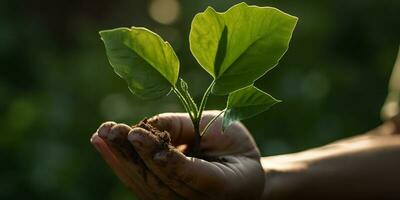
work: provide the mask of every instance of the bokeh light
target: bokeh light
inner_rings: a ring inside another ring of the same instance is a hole
[[[180,5],[178,1],[179,0],[152,0],[149,7],[149,13],[153,20],[154,20],[162,24],[166,24],[166,25],[174,23],[178,18],[180,13]]]
[[[199,101],[211,78],[199,65],[190,53],[188,37],[193,16],[211,6],[218,11],[223,11],[240,1],[184,0],[129,0],[107,1],[54,0],[28,1],[0,0],[0,128],[0,199],[13,200],[25,199],[34,200],[50,199],[65,200],[121,200],[134,199],[133,194],[122,185],[89,142],[89,138],[102,122],[109,121],[131,124],[160,112],[179,112],[183,109],[173,94],[156,101],[144,101],[132,95],[124,81],[115,74],[107,59],[103,44],[98,35],[99,30],[119,27],[144,26],[157,33],[172,45],[180,60],[181,67],[180,74],[188,83],[194,98]],[[294,152],[318,146],[357,134],[373,128],[381,123],[379,113],[387,94],[387,85],[397,53],[400,41],[399,1],[361,1],[357,0],[335,1],[311,0],[307,2],[286,0],[275,1],[249,0],[248,4],[276,7],[300,18],[289,49],[277,66],[256,82],[256,86],[283,101],[264,113],[243,122],[255,138],[263,156]],[[220,109],[225,106],[226,97],[210,96],[208,109]]]

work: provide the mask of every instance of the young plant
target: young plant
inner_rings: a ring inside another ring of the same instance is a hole
[[[215,11],[212,7],[208,7],[205,11],[196,15],[192,22],[189,38],[190,50],[202,68],[212,76],[213,80],[205,92],[200,103],[196,104],[190,94],[187,83],[179,77],[179,61],[171,45],[154,32],[142,27],[120,28],[109,30],[100,31],[100,35],[105,45],[107,55],[110,63],[116,73],[127,82],[129,88],[132,93],[144,99],[155,99],[169,94],[171,90],[176,94],[193,123],[195,135],[195,141],[192,152],[195,155],[200,155],[200,144],[201,138],[213,122],[224,112],[222,130],[234,122],[248,118],[265,111],[280,101],[267,94],[254,86],[254,82],[275,66],[287,50],[294,29],[297,22],[297,17],[289,15],[275,8],[267,7],[250,6],[245,3],[240,3],[221,13]],[[210,94],[219,95],[228,95],[226,107],[220,114],[210,121],[202,131],[199,129],[200,120]]]

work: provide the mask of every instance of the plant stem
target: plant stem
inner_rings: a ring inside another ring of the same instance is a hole
[[[196,118],[198,114],[198,110],[197,106],[193,100],[193,98],[192,98],[187,90],[185,92],[183,89],[183,95],[181,92],[182,97],[185,98],[188,105],[188,106],[193,113],[194,118]]]
[[[201,156],[201,151],[200,146],[202,134],[200,132],[200,123],[202,115],[203,110],[204,111],[207,101],[208,98],[211,92],[211,90],[215,82],[213,81],[210,85],[205,92],[203,96],[199,107],[198,108],[197,114],[194,119],[195,120],[192,119],[194,130],[194,143],[190,152],[191,155],[195,157],[197,157]]]
[[[215,121],[219,118],[218,117],[222,115],[226,110],[225,108],[224,110],[223,110],[217,115],[212,118],[208,123],[200,134],[200,136],[203,136],[214,122]]]
[[[189,153],[190,156],[197,157],[201,156],[200,145],[201,138],[199,130],[199,124],[200,120],[198,117],[198,113],[193,112],[193,106],[190,106],[185,97],[177,88],[173,87],[173,90],[177,96],[180,100],[186,111],[189,115],[194,127],[194,142],[191,149]],[[196,110],[197,112],[197,107]]]
[[[195,117],[196,117],[190,108],[189,104],[188,103],[184,97],[177,88],[173,87],[173,90],[177,96],[180,100],[182,104],[184,107],[184,108],[189,115],[193,123],[195,121]]]
[[[193,123],[194,127],[194,142],[192,147],[190,151],[190,155],[194,157],[201,157],[201,150],[200,148],[201,138],[199,126],[199,121],[201,120],[197,120]]]
[[[210,85],[205,92],[203,96],[199,107],[197,108],[195,104],[191,102],[190,103],[191,99],[190,94],[186,94],[184,95],[180,92],[178,88],[174,87],[173,86],[173,90],[181,101],[186,111],[189,115],[193,124],[194,130],[194,142],[190,151],[189,154],[194,157],[200,157],[201,155],[200,144],[202,135],[206,132],[200,132],[200,123],[203,111],[204,111],[208,98],[215,83],[214,80]],[[212,123],[217,119],[215,118],[210,121],[207,125],[205,130],[207,130]],[[217,117],[222,114],[222,112],[217,116]]]
[[[211,90],[215,83],[215,81],[213,81],[209,86],[205,92],[203,96],[200,104],[198,113],[197,118],[201,119],[202,113],[204,110],[209,96],[211,92]]]

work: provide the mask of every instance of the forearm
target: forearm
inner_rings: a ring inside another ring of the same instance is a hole
[[[264,199],[362,199],[378,197],[385,199],[395,197],[400,199],[400,188],[398,184],[400,180],[400,135],[392,134],[393,130],[386,124],[364,135],[344,140],[322,147],[298,153],[279,156],[266,157],[262,158],[262,163],[266,176]]]

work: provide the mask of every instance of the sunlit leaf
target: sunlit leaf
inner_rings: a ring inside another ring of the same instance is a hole
[[[247,87],[246,87],[231,93],[228,97],[227,107],[223,119],[223,129],[224,129],[234,122],[252,117],[258,114],[267,110],[275,104],[281,101],[276,99],[252,85]]]
[[[255,81],[276,65],[287,50],[293,31],[297,22],[297,17],[289,15],[275,8],[269,7],[248,6],[246,3],[239,3],[223,13],[216,12],[213,8],[209,7],[203,12],[196,15],[193,20],[190,35],[190,48],[196,59],[200,64],[215,80],[215,84],[212,91],[215,94],[224,95],[252,84]]]
[[[179,70],[179,61],[175,53],[169,43],[164,41],[160,36],[144,28],[131,27],[133,28],[120,28],[102,31],[100,33],[102,39],[105,45],[108,58],[110,63],[118,75],[127,81],[129,89],[135,94],[142,98],[149,99],[157,98],[167,94],[175,84],[178,78]]]

